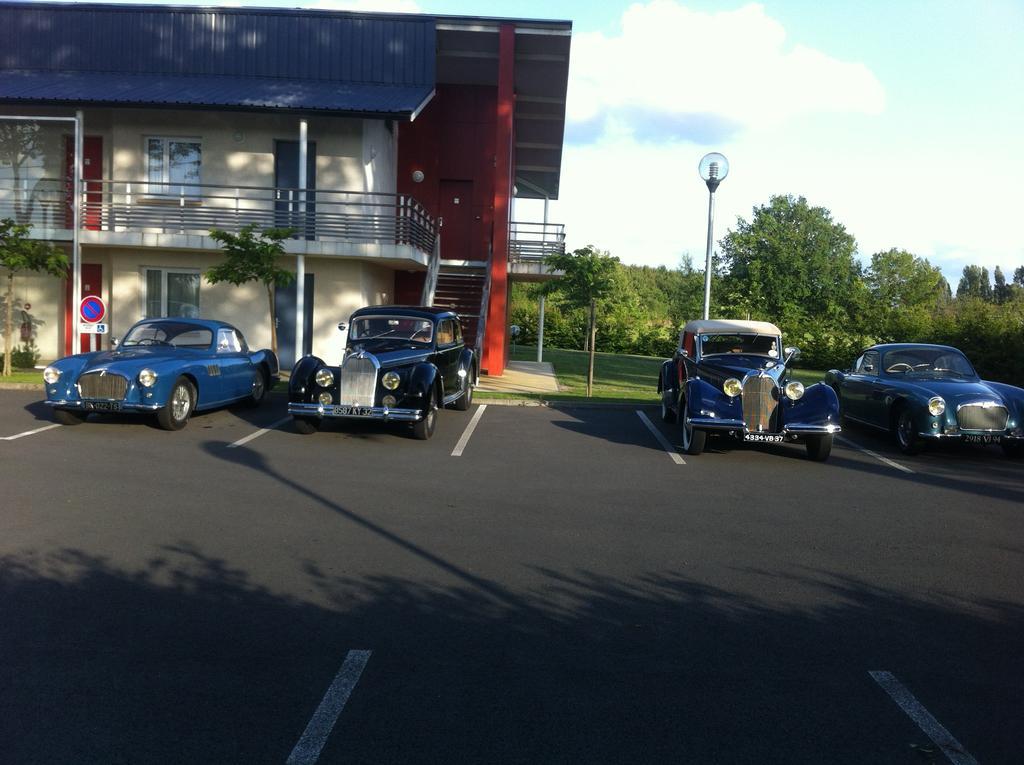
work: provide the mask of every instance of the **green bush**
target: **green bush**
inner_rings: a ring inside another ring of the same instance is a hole
[[[28,341],[21,346],[12,349],[11,360],[12,368],[19,369],[32,369],[39,360],[40,354],[33,341]]]

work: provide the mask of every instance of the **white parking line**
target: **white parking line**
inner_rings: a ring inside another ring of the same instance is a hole
[[[7,441],[12,441],[46,431],[61,427],[61,424],[57,423],[42,427],[36,429],[11,436],[5,437],[0,437],[0,440]]]
[[[339,715],[344,708],[372,653],[368,650],[353,650],[349,651],[343,664],[309,722],[303,734],[286,761],[286,765],[315,765]]]
[[[479,421],[487,405],[479,405],[479,406],[468,424],[463,434],[450,455],[455,457],[462,456],[463,452]]]
[[[889,466],[908,474],[915,474],[913,470],[889,459],[872,451],[862,447],[846,438],[837,436],[837,440],[844,444],[849,446],[868,455]]]
[[[668,454],[674,463],[678,465],[682,465],[686,464],[684,460],[678,453],[674,447],[657,428],[651,421],[644,412],[636,409],[636,413]]]
[[[291,417],[289,416],[271,424],[267,427],[259,430],[235,442],[228,445],[227,448],[236,448],[242,446],[274,429],[291,421]]]
[[[870,675],[888,694],[895,702],[942,751],[954,765],[978,765],[977,761],[963,747],[920,703],[889,671],[870,671]]]

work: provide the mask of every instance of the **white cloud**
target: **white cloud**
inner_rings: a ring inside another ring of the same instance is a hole
[[[647,4],[634,4],[623,14],[621,35],[581,34],[574,37],[568,111],[570,141],[588,142],[605,133],[634,134],[655,123],[647,138],[674,140],[716,138],[746,128],[781,124],[799,115],[824,112],[878,114],[884,109],[884,87],[864,64],[845,62],[803,45],[788,45],[785,29],[758,4],[749,4],[736,10],[710,13],[691,10],[674,0],[654,0]]]

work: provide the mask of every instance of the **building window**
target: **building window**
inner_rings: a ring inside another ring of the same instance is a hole
[[[188,138],[147,137],[146,142],[148,190],[149,195],[199,196],[199,190],[195,185],[201,183],[201,143],[199,139]]]
[[[145,318],[179,317],[196,318],[200,317],[200,271],[190,269],[166,269],[148,268],[144,270],[145,288]]]

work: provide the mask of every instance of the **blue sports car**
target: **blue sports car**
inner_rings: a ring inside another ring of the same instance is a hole
[[[257,405],[280,375],[277,356],[270,350],[250,351],[239,329],[220,321],[180,318],[145,319],[131,327],[116,350],[68,356],[46,368],[43,374],[47,405],[54,407],[56,421],[66,425],[80,424],[93,412],[153,412],[160,426],[168,430],[179,430],[185,426],[192,412],[244,401]]]
[[[966,356],[956,348],[938,345],[901,343],[877,345],[864,350],[848,370],[830,370],[824,379],[836,392],[841,402],[843,418],[895,433],[896,445],[906,454],[915,454],[931,443],[951,441],[980,444],[999,443],[1008,456],[1019,457],[1024,453],[1024,389],[1001,383],[982,380]]]

